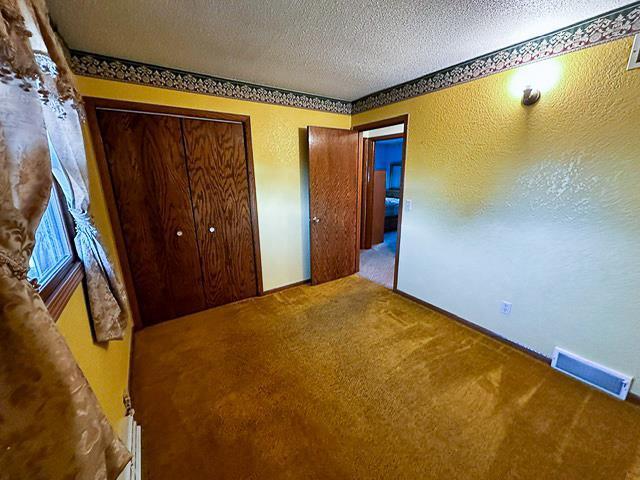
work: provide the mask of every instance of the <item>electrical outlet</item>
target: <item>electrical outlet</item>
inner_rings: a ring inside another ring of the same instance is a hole
[[[504,315],[510,315],[511,313],[512,307],[512,303],[505,301],[503,301],[501,305],[501,313]]]
[[[413,205],[413,203],[411,199],[405,199],[405,207],[407,211],[412,211]]]

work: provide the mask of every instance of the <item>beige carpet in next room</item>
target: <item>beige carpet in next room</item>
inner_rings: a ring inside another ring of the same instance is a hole
[[[384,242],[374,245],[369,249],[364,249],[360,251],[360,266],[359,275],[362,277],[391,289],[393,288],[395,265],[397,231],[384,233]]]
[[[545,364],[357,276],[314,287],[304,286],[214,309],[143,330],[136,335],[133,378],[133,402],[143,429],[144,462],[148,480],[207,479],[404,479],[632,480],[640,478],[640,407],[619,401],[558,373]]]

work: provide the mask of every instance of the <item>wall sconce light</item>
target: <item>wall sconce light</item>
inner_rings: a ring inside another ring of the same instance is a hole
[[[533,105],[539,101],[543,93],[552,89],[557,83],[561,75],[561,67],[558,59],[551,59],[526,65],[515,70],[510,81],[510,91],[513,97],[521,99],[522,105],[529,106]]]
[[[522,100],[522,105],[529,106],[534,104],[540,100],[541,94],[540,90],[529,85],[524,88]]]
[[[640,68],[640,34],[636,34],[634,40],[630,57],[628,65],[627,70],[631,70],[633,69]]]

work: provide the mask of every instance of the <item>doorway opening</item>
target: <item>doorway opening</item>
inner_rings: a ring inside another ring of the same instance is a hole
[[[356,126],[349,130],[323,127],[308,126],[307,130],[309,153],[309,207],[311,284],[316,285],[358,273],[389,288],[397,289],[398,268],[403,206],[404,175],[406,160],[406,138],[408,114],[382,121]],[[376,150],[380,153],[376,170]]]
[[[360,133],[360,145],[362,172],[360,210],[359,275],[390,289],[397,289],[397,274],[399,238],[402,212],[407,116],[355,127]]]

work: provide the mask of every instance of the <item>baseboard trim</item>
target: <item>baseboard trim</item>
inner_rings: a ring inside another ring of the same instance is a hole
[[[512,347],[546,364],[551,364],[551,359],[544,355],[503,337],[490,330],[473,323],[447,311],[411,295],[396,288],[395,292],[401,296],[418,304],[442,314],[447,317],[467,327],[480,333]],[[640,406],[640,394],[629,393],[626,400],[631,403]]]
[[[396,293],[412,301],[437,312],[469,328],[510,346],[540,361],[550,365],[551,359],[544,355],[499,335],[492,331],[467,320],[409,294],[398,289],[397,288]]]
[[[307,279],[305,280],[286,285],[268,290],[264,291],[261,296],[264,296],[280,292],[284,290],[285,290],[308,284],[310,284],[311,280]]]

